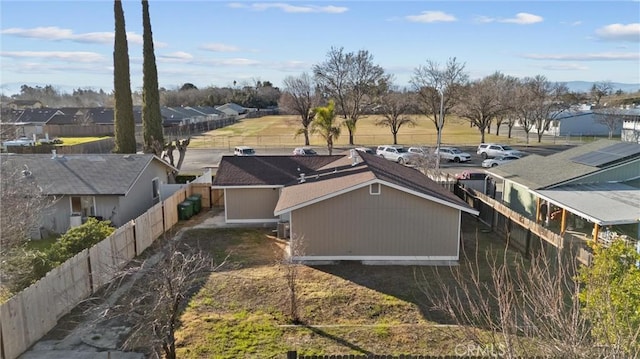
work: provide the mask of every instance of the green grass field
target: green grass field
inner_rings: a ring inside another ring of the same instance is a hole
[[[304,145],[304,136],[294,136],[301,123],[297,116],[267,116],[262,118],[245,119],[236,124],[204,133],[200,135],[193,136],[190,147],[195,148],[226,148],[230,149],[238,145],[249,145],[257,148],[278,147],[292,147]],[[435,127],[432,121],[424,116],[412,116],[416,123],[414,127],[402,127],[398,134],[398,143],[405,145],[435,146],[437,139]],[[393,138],[389,128],[375,125],[378,116],[369,116],[361,118],[358,122],[354,140],[355,145],[373,146],[393,143]],[[481,139],[478,129],[470,126],[468,122],[455,117],[448,117],[444,127],[442,137],[442,143],[452,145],[477,145]],[[485,142],[518,143],[524,143],[524,138],[506,138],[506,126],[502,127],[500,136],[490,134],[485,137]],[[347,146],[349,142],[349,133],[343,126],[341,135],[335,143],[335,147]],[[320,136],[311,136],[311,146],[326,146],[325,142]],[[531,134],[530,141],[531,146],[536,143],[535,134]],[[495,126],[491,132],[495,133]]]

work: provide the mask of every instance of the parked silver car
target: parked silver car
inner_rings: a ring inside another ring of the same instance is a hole
[[[407,150],[407,149],[402,146],[398,145],[382,145],[377,147],[376,154],[383,157],[388,160],[394,161],[401,164],[406,164],[411,162],[411,154]]]
[[[461,162],[466,162],[471,160],[471,155],[465,152],[463,152],[459,149],[454,147],[440,147],[439,149],[437,148],[434,152],[435,154],[440,156],[440,160],[444,160],[456,162],[456,163]]]
[[[510,162],[514,160],[520,159],[520,157],[516,156],[500,156],[490,159],[485,159],[482,163],[482,167],[487,168],[496,167],[496,166]]]
[[[477,154],[480,155],[483,159],[492,158],[500,156],[512,156],[523,157],[526,153],[516,150],[510,146],[506,145],[499,144],[493,143],[481,143],[477,149]]]

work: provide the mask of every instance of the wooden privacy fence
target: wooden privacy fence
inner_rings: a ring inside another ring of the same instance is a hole
[[[210,184],[200,183],[186,186],[162,202],[155,205],[142,215],[120,227],[108,237],[94,246],[79,253],[48,273],[35,283],[0,305],[0,359],[15,359],[54,327],[59,319],[70,311],[83,300],[111,281],[128,262],[147,248],[159,237],[174,226],[178,221],[178,204],[191,194],[198,193],[203,195],[202,207],[210,208],[211,189]]]

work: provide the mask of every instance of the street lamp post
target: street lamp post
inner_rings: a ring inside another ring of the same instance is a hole
[[[441,137],[441,133],[443,125],[443,110],[444,94],[442,89],[438,87],[438,91],[440,95],[440,112],[439,117],[437,123],[437,143],[436,148],[437,152],[436,157],[436,169],[439,170],[440,166],[440,155]]]

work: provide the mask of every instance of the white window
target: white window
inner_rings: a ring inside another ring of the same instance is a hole
[[[369,185],[371,186],[369,187],[370,191],[370,195],[380,195],[381,191],[381,187],[379,183],[374,183]]]
[[[160,194],[160,185],[159,178],[154,178],[152,181],[152,192],[153,190],[152,197],[155,203],[157,203],[157,200],[159,200]]]

